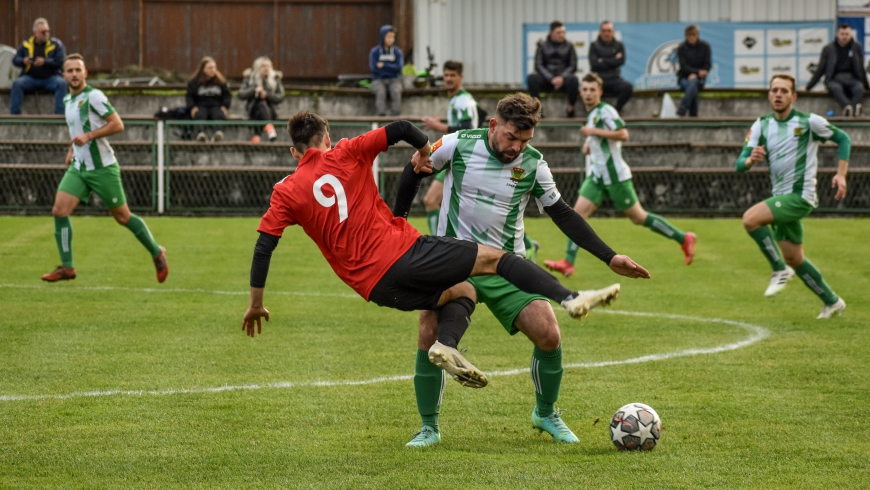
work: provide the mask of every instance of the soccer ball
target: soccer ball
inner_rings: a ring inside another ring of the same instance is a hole
[[[653,450],[661,436],[662,430],[662,424],[659,416],[650,406],[640,403],[630,403],[620,408],[612,418],[610,425],[610,431],[612,442],[621,450]]]

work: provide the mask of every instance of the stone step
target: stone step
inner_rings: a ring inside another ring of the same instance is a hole
[[[302,86],[285,86],[287,96],[277,109],[280,118],[285,119],[299,110],[308,109],[327,117],[344,116],[369,116],[375,114],[374,99],[370,92],[364,89]],[[722,117],[754,117],[771,111],[764,91],[733,89],[711,89],[701,92],[699,103],[699,116],[703,118]],[[185,105],[184,91],[179,88],[165,89],[141,88],[105,89],[111,103],[122,116],[131,114],[152,115],[163,107],[173,108]],[[448,101],[445,91],[432,89],[415,89],[404,92],[402,115],[445,115]],[[661,109],[664,91],[658,90],[639,90],[623,109],[622,117],[655,117]],[[822,115],[833,109],[839,115],[840,109],[829,95],[817,92],[807,93],[799,92],[798,107]],[[53,113],[53,96],[49,94],[32,94],[25,97],[22,112],[26,115],[48,115]],[[489,114],[493,116],[498,100],[511,91],[470,88],[470,91]],[[544,114],[551,119],[565,116],[566,99],[563,94],[551,94],[542,98]],[[234,97],[230,110],[237,117],[246,118],[244,102]],[[0,90],[0,114],[9,114],[9,90]],[[681,96],[680,92],[669,92],[678,104]],[[586,111],[581,107],[577,107],[578,115]]]

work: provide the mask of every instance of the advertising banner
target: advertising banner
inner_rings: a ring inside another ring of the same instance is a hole
[[[835,26],[829,21],[819,22],[781,23],[699,23],[700,39],[710,44],[712,53],[712,66],[705,86],[712,88],[764,88],[773,73],[789,73],[796,77],[799,85],[805,85],[815,71],[822,48],[833,40]],[[616,37],[625,44],[626,61],[621,70],[622,77],[632,83],[635,89],[678,88],[676,74],[679,68],[676,49],[684,40],[685,23],[616,23]],[[599,23],[566,24],[568,40],[574,44],[578,59],[577,75],[581,77],[590,71],[588,56],[589,45],[598,38]],[[533,71],[537,42],[547,37],[549,24],[524,24],[524,65],[523,81]]]

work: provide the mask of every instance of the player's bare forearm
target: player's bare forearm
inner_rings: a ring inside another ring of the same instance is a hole
[[[598,136],[606,139],[618,141],[629,141],[629,134],[627,128],[622,128],[618,130],[598,130]]]
[[[68,152],[65,158],[65,165],[68,166],[71,164],[74,155],[72,146],[70,145]]]
[[[262,308],[264,300],[264,288],[251,287],[250,294],[249,308]]]
[[[115,113],[110,115],[106,118],[107,124],[101,128],[80,135],[73,139],[73,143],[78,146],[82,146],[88,141],[110,136],[122,132],[124,129],[124,124],[120,117]]]
[[[847,192],[847,187],[846,176],[848,169],[848,161],[840,158],[839,163],[838,170],[832,181],[831,187],[837,189],[835,196],[835,200],[839,200],[845,197]]]
[[[846,177],[848,170],[849,162],[846,160],[841,159],[838,164],[838,168],[837,175],[841,176],[844,178]]]

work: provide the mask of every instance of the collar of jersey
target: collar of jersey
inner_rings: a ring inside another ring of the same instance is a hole
[[[324,151],[316,148],[309,148],[304,154],[302,159],[300,159],[297,165],[297,168],[301,167],[306,164],[315,157],[314,157],[312,152],[317,152],[322,154]]]
[[[775,112],[772,118],[774,121],[780,124],[784,124],[788,122],[795,116],[797,112],[796,109],[792,108],[791,112],[789,113],[788,117],[783,120],[776,119]]]

